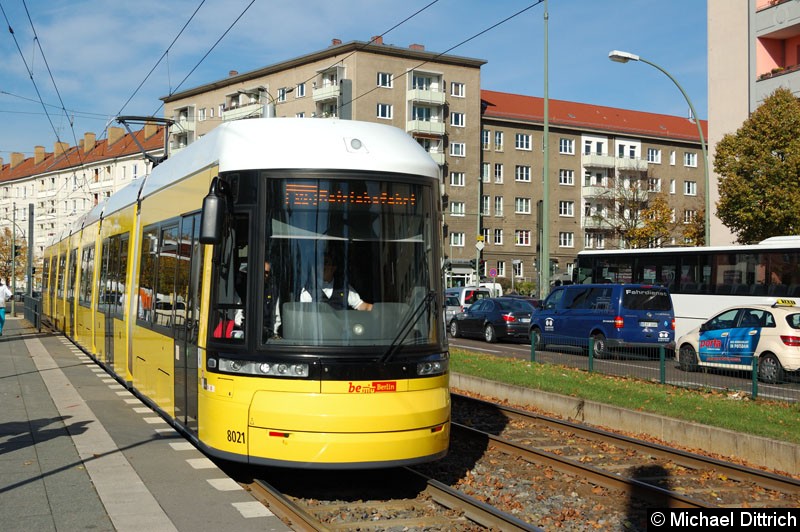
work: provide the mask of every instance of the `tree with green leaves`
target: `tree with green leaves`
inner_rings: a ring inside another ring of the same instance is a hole
[[[725,135],[717,145],[714,166],[715,172],[720,176],[719,185],[720,200],[717,204],[717,217],[735,233],[738,242],[744,244],[757,242],[771,236],[800,234],[800,101],[787,89],[779,88],[762,103],[735,133]]]

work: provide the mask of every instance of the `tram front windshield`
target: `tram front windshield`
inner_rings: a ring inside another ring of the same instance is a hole
[[[244,179],[235,187],[237,203],[245,207],[248,194],[258,194],[257,207],[239,208],[220,248],[219,308],[228,310],[234,324],[218,328],[213,336],[229,342],[244,342],[251,335],[258,335],[261,345],[365,346],[426,345],[442,342],[433,294],[438,282],[433,222],[435,205],[430,184],[404,182],[396,176],[341,176],[320,178],[314,175],[283,178],[262,174],[253,187]]]

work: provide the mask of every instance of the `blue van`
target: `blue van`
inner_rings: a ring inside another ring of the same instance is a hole
[[[590,338],[594,339],[594,356],[598,358],[608,357],[612,348],[656,348],[662,346],[673,351],[675,344],[675,328],[674,313],[670,294],[666,287],[636,284],[578,284],[556,287],[545,299],[540,309],[531,315],[531,339],[537,349],[543,349],[548,345],[560,345],[588,347]]]

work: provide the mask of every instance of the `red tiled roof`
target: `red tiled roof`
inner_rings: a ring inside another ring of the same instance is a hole
[[[700,142],[696,123],[688,118],[579,103],[560,100],[549,99],[549,124],[553,126],[561,126],[629,134]],[[484,117],[543,123],[544,118],[544,98],[485,90],[481,90],[481,96],[486,108]],[[700,120],[706,140],[708,133],[708,124],[706,120]]]
[[[45,173],[79,167],[86,164],[92,164],[141,152],[130,133],[126,134],[110,145],[107,139],[98,140],[90,151],[85,153],[81,147],[75,146],[70,147],[61,155],[55,157],[54,152],[46,152],[43,160],[36,164],[34,157],[29,157],[11,169],[11,161],[5,162],[0,169],[0,183],[37,175]],[[134,132],[133,134],[146,151],[157,150],[164,147],[164,128],[159,126],[155,134],[146,139],[144,137],[144,129]]]

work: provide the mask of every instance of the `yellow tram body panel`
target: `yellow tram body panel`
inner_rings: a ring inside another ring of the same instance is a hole
[[[445,454],[449,444],[450,401],[447,375],[423,379],[388,381],[364,381],[336,382],[270,380],[237,376],[209,375],[200,400],[200,439],[215,450],[238,455],[249,455],[251,461],[265,460],[286,465],[312,463],[319,464],[392,463]]]
[[[157,406],[170,417],[174,417],[174,384],[173,380],[174,370],[173,356],[174,348],[174,340],[170,337],[143,327],[134,326],[133,353],[133,386],[142,394],[148,397]]]

